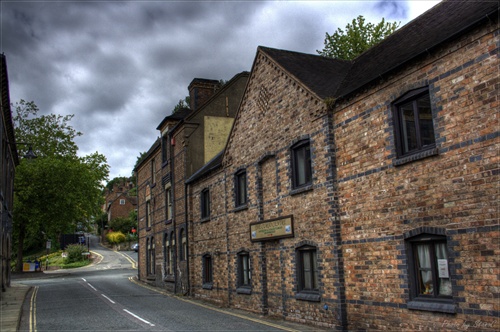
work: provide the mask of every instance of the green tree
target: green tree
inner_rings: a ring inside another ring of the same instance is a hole
[[[345,31],[340,28],[338,28],[336,32],[331,35],[327,33],[324,42],[324,47],[322,51],[317,50],[318,53],[323,56],[347,60],[351,60],[355,58],[359,55],[391,34],[399,27],[400,23],[394,22],[390,23],[385,21],[384,19],[379,23],[375,25],[371,23],[365,23],[365,18],[361,15],[354,19],[353,19],[351,24],[347,24]]]
[[[173,114],[184,108],[189,108],[190,104],[190,96],[186,96],[184,100],[180,99],[178,103],[174,108],[172,112],[172,114]]]
[[[38,108],[34,103],[22,100],[13,106],[16,141],[30,143],[37,156],[34,160],[22,160],[16,169],[14,199],[14,210],[13,229],[17,247],[17,257],[16,268],[21,271],[23,254],[25,250],[40,248],[46,239],[58,239],[60,234],[73,233],[78,224],[85,224],[99,216],[103,200],[102,196],[103,182],[107,179],[109,168],[105,157],[97,152],[83,157],[77,156],[78,147],[73,139],[83,134],[74,130],[69,122],[74,116],[46,115],[38,115]],[[29,146],[18,145],[21,157]]]

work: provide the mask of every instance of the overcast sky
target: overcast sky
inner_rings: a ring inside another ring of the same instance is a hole
[[[84,135],[76,140],[81,156],[97,151],[106,156],[110,169],[110,179],[119,176],[130,176],[139,154],[148,150],[158,136],[157,126],[188,93],[187,87],[193,78],[230,79],[239,72],[250,70],[258,45],[313,54],[322,49],[326,32],[333,33],[359,15],[376,24],[382,19],[401,22],[401,26],[435,5],[437,1],[155,1],[17,1],[1,0],[0,35],[0,50],[7,58],[11,103],[22,99],[36,102],[42,114],[75,114],[70,124]]]

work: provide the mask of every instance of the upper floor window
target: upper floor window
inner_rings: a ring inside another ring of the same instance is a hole
[[[146,202],[146,227],[151,227],[152,223],[152,218],[151,201],[149,200],[147,201]]]
[[[200,199],[201,215],[201,219],[206,219],[210,217],[210,196],[209,189],[207,188],[201,191]]]
[[[410,297],[411,301],[408,306],[410,309],[414,309],[447,312],[455,312],[455,308],[452,302],[452,287],[447,248],[447,241],[445,235],[423,233],[407,239],[410,286]]]
[[[168,135],[166,134],[162,136],[161,144],[162,154],[162,164],[165,164],[168,160],[168,152],[169,146]]]
[[[237,261],[238,266],[237,287],[237,292],[240,293],[250,294],[251,289],[251,285],[250,283],[251,279],[250,264],[250,256],[248,252],[244,251],[239,253],[238,252]]]
[[[120,199],[119,204],[121,205],[125,205],[125,199]]]
[[[152,184],[155,184],[156,182],[156,161],[154,157],[151,162],[151,172]]]
[[[305,140],[298,143],[291,147],[292,163],[292,188],[294,189],[306,186],[312,184],[312,174],[311,157],[310,144],[309,140]]]
[[[237,207],[241,207],[246,205],[247,203],[247,175],[246,170],[239,170],[235,175],[235,206]]]
[[[318,276],[317,253],[316,247],[308,245],[304,245],[296,249],[296,254],[297,264],[296,268],[297,274],[297,293],[296,298],[304,300],[319,301],[319,280]]]
[[[172,220],[173,216],[172,199],[172,194],[171,185],[169,182],[165,187],[165,196],[166,216],[166,220]]]
[[[394,113],[396,141],[396,146],[398,157],[414,154],[429,149],[435,148],[435,139],[434,128],[431,105],[428,88],[426,87],[408,92],[394,103]]]

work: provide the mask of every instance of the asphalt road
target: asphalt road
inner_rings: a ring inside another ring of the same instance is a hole
[[[131,279],[138,274],[135,265],[136,254],[132,251],[124,252],[116,252],[99,246],[97,238],[92,238],[90,244],[91,250],[103,257],[96,264],[83,268],[45,273],[43,278],[26,280],[22,282],[33,286],[24,303],[20,327],[22,331],[172,331],[277,331],[282,330],[275,326],[229,314],[219,310],[163,294],[151,288],[144,287]]]

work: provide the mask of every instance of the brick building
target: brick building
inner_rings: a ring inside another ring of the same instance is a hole
[[[14,132],[14,128],[12,119],[6,58],[4,54],[0,54],[0,133],[1,140],[0,151],[0,207],[1,211],[0,220],[0,246],[1,270],[0,281],[1,285],[0,298],[2,297],[2,293],[6,288],[10,286],[10,265],[12,250],[12,233],[15,168],[19,163]]]
[[[137,197],[129,194],[129,191],[134,188],[134,184],[123,181],[123,182],[114,184],[112,190],[107,190],[105,194],[105,204],[103,209],[107,214],[108,218],[108,222],[116,218],[129,218],[130,213],[137,208]]]
[[[250,73],[243,72],[236,75],[223,86],[218,80],[194,79],[188,87],[191,103],[190,108],[186,108],[164,118],[157,128],[162,135],[152,146],[144,158],[136,167],[138,191],[139,244],[141,248],[139,256],[139,275],[141,279],[176,293],[186,293],[189,289],[188,251],[187,204],[185,186],[186,179],[219,153],[224,147]]]
[[[216,81],[195,79],[190,86],[192,106],[165,118],[157,128],[162,134],[136,169],[138,183],[140,254],[140,278],[162,288],[219,304],[307,324],[343,330],[499,330],[498,193],[498,69],[498,2],[442,2],[351,62],[259,46],[250,74],[241,82],[233,99],[227,97],[230,84],[217,91]]]
[[[188,178],[188,254],[190,294],[194,297],[233,307],[304,323],[343,330],[499,330],[498,193],[498,85],[498,2],[464,2],[444,1],[351,62],[262,47],[258,48],[249,80],[225,150]]]

